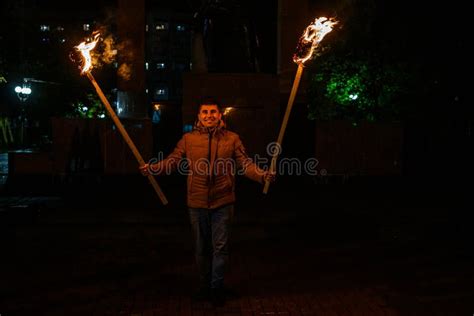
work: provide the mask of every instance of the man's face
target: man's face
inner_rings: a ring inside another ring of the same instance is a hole
[[[201,105],[200,111],[198,115],[198,118],[202,125],[209,128],[215,127],[218,125],[222,115],[219,111],[218,105],[214,105],[210,104],[212,105]]]

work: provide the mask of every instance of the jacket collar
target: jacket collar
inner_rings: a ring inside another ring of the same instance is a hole
[[[212,129],[210,129],[202,125],[202,123],[198,120],[197,119],[194,125],[193,130],[197,131],[202,134],[207,134],[209,133],[213,135],[220,134],[224,132],[226,128],[226,126],[225,122],[221,119],[219,122],[218,126]]]

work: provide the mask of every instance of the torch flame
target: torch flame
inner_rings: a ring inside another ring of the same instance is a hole
[[[315,19],[315,21],[306,28],[298,43],[297,47],[296,52],[293,57],[293,61],[296,63],[301,64],[305,63],[308,59],[310,59],[314,51],[322,40],[328,33],[332,31],[334,25],[339,22],[332,18],[321,17]]]
[[[92,68],[92,58],[90,52],[91,50],[95,48],[96,45],[99,40],[100,33],[96,33],[91,41],[85,41],[76,46],[75,45],[76,50],[80,51],[84,59],[84,62],[83,67],[81,73],[83,74],[91,70]]]

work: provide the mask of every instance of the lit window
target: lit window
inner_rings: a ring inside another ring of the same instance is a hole
[[[168,98],[168,88],[163,86],[156,89],[155,88],[154,94],[154,98],[156,101],[163,100],[167,100]]]
[[[83,30],[86,31],[90,31],[90,24],[83,24]]]
[[[50,27],[47,25],[41,25],[40,28],[41,31],[45,32],[50,30]]]
[[[166,63],[157,63],[157,69],[164,69],[166,65],[164,64]]]
[[[177,25],[176,29],[178,30],[176,31],[185,31],[185,26],[183,25]]]
[[[167,30],[168,28],[168,24],[164,22],[159,22],[161,23],[157,23],[155,27],[155,29],[159,31],[163,30]]]

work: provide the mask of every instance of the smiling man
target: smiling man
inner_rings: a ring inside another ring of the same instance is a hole
[[[199,120],[205,128],[215,128],[217,127],[222,116],[221,112],[218,106],[213,104],[204,104],[200,106],[200,110],[198,116],[199,116]]]
[[[238,135],[226,129],[219,104],[214,99],[206,99],[199,103],[199,110],[193,131],[185,134],[177,144],[173,152],[162,161],[143,166],[139,169],[145,175],[152,174],[157,175],[166,174],[176,169],[182,158],[186,157],[188,165],[187,192],[187,201],[194,240],[196,262],[199,273],[199,289],[195,295],[196,299],[210,299],[214,305],[221,306],[225,303],[224,274],[229,255],[228,238],[234,210],[235,194],[235,175],[238,168],[246,177],[263,184],[267,180],[273,182],[276,174],[261,169],[250,160]]]

